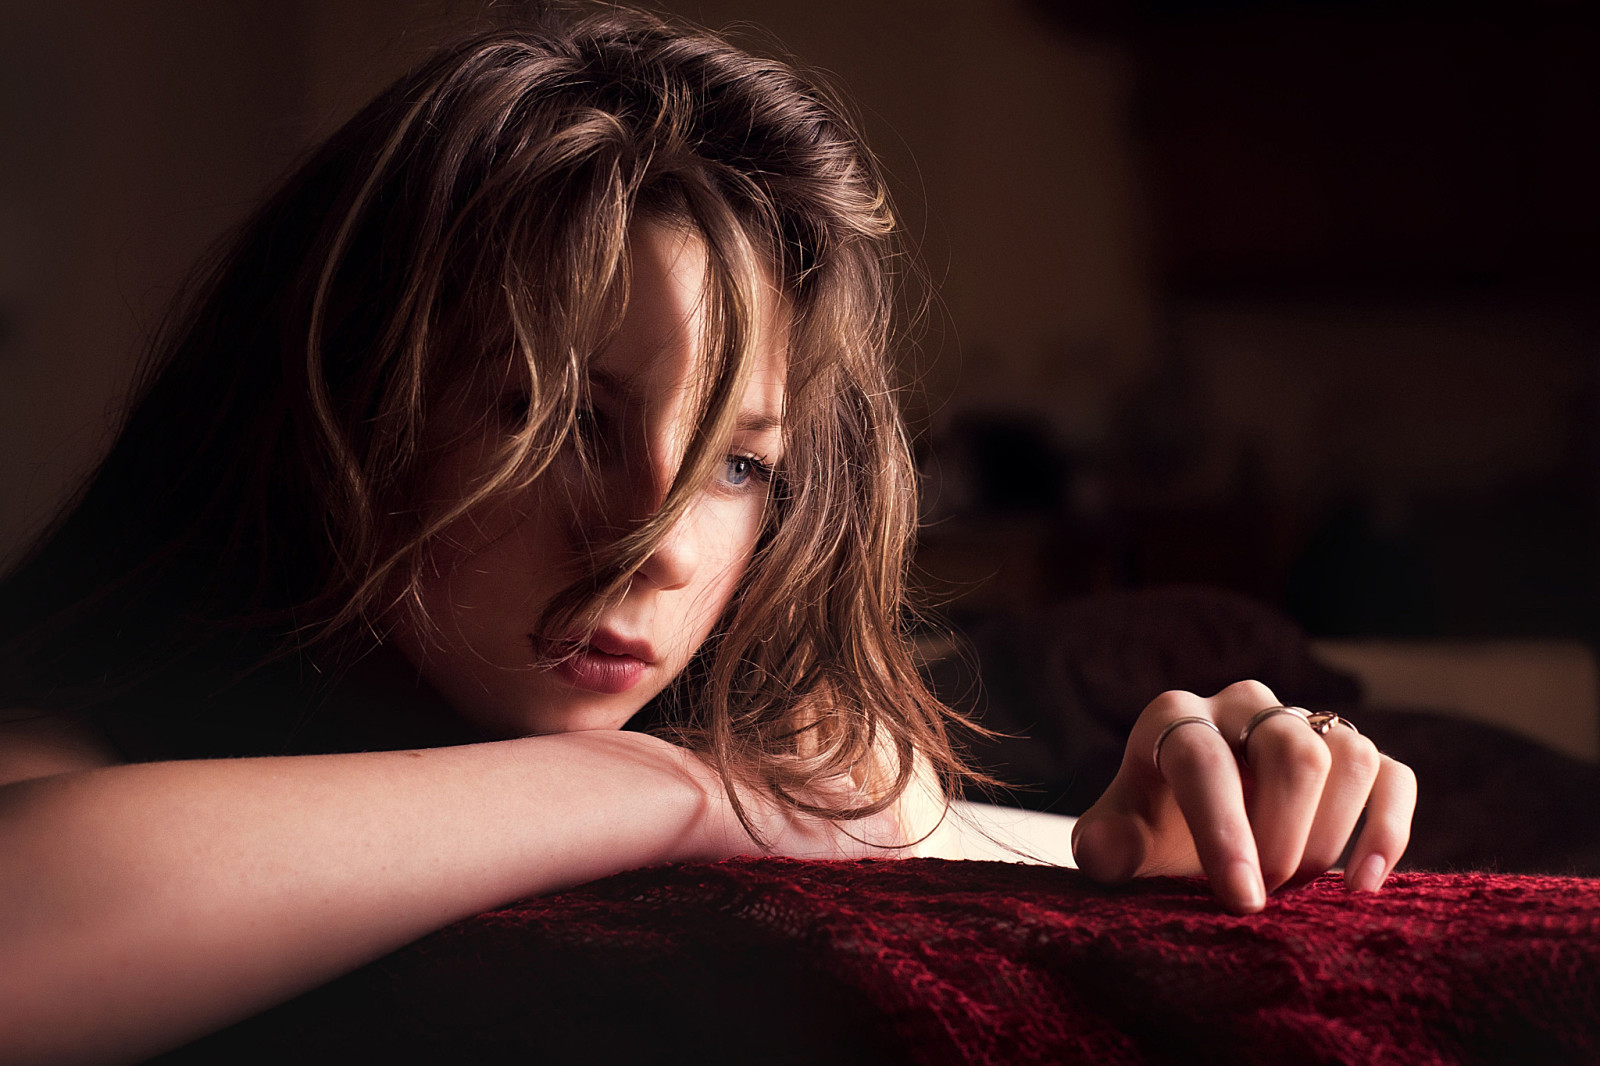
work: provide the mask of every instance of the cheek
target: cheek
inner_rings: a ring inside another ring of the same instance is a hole
[[[707,538],[710,548],[706,553],[705,582],[701,599],[713,620],[722,613],[733,596],[753,556],[762,528],[762,512],[746,507],[730,507],[716,521]]]
[[[563,580],[561,532],[548,526],[534,500],[500,502],[472,510],[439,533],[427,547],[417,594],[437,631],[437,639],[447,646],[491,642],[482,652],[492,657],[510,637],[532,631],[553,585]]]
[[[526,532],[509,516],[496,514],[482,517],[473,516],[456,523],[441,533],[427,549],[421,590],[428,609],[455,613],[498,591],[501,596],[525,584],[527,576],[526,556],[530,553],[522,542]]]

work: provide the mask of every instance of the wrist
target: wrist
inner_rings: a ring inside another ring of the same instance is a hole
[[[738,821],[718,774],[690,750],[647,734],[608,730],[597,730],[545,735],[514,742],[534,745],[543,757],[558,750],[571,775],[559,787],[593,791],[596,827],[605,835],[607,825],[633,838],[627,849],[638,857],[632,866],[669,862],[715,861],[752,851],[754,845]]]

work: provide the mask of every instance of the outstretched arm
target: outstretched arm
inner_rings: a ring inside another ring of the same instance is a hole
[[[453,921],[513,900],[661,861],[719,858],[752,850],[709,770],[690,753],[640,733],[585,732],[429,750],[125,765],[38,778],[0,787],[0,1062],[112,1062],[137,1060],[254,1013]],[[763,829],[774,850],[827,857],[861,847],[828,826],[772,816]]]
[[[1344,878],[1352,890],[1377,891],[1407,847],[1417,785],[1411,769],[1382,754],[1355,730],[1337,726],[1321,736],[1293,712],[1263,716],[1250,735],[1247,752],[1238,737],[1257,714],[1280,703],[1266,685],[1242,681],[1207,699],[1187,692],[1166,692],[1146,708],[1131,733],[1119,772],[1108,790],[1076,823],[1073,846],[1080,868],[1099,881],[1116,882],[1143,875],[1206,875],[1221,903],[1239,914],[1262,909],[1269,891],[1313,878],[1336,863],[1364,811],[1367,819],[1351,851]],[[1162,741],[1159,762],[1153,757],[1158,740]]]

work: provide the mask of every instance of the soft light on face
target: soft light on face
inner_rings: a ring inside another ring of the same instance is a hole
[[[768,492],[768,472],[779,462],[786,362],[781,300],[773,295],[758,324],[756,359],[724,463],[632,579],[623,601],[603,615],[593,635],[558,635],[563,660],[547,667],[551,636],[535,632],[551,599],[583,572],[586,541],[654,513],[665,497],[694,431],[705,317],[706,248],[698,236],[681,227],[641,222],[629,241],[633,286],[620,330],[591,367],[592,410],[584,415],[601,501],[567,508],[550,504],[566,493],[536,491],[468,515],[440,534],[420,593],[438,632],[421,632],[410,620],[397,621],[392,638],[425,679],[470,723],[496,736],[620,727],[678,674],[710,633],[734,592],[760,535]],[[429,493],[442,504],[460,498],[493,442],[486,439],[452,453],[431,475]],[[577,457],[546,477],[577,477]]]

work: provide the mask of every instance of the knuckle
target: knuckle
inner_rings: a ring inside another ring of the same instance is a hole
[[[1242,680],[1225,687],[1218,695],[1261,703],[1262,708],[1277,703],[1277,698],[1269,687],[1257,680]]]
[[[1417,787],[1417,776],[1410,766],[1384,756],[1383,763],[1396,777],[1397,781],[1407,786],[1408,791],[1414,794]]]
[[[1409,844],[1411,823],[1409,818],[1392,812],[1380,818],[1368,822],[1368,835],[1374,845],[1374,849],[1391,857],[1391,861],[1402,853]]]
[[[1156,696],[1146,707],[1146,712],[1162,720],[1172,720],[1191,712],[1197,698],[1192,692],[1174,689],[1165,691]]]
[[[1381,803],[1369,803],[1367,810],[1367,820],[1362,835],[1362,845],[1390,856],[1391,862],[1404,851],[1410,841],[1414,806],[1408,799]]]
[[[1374,743],[1366,737],[1352,735],[1349,741],[1344,744],[1340,756],[1341,760],[1347,764],[1365,780],[1370,782],[1375,779],[1382,765],[1382,757]]]
[[[1313,735],[1284,741],[1276,759],[1281,765],[1285,774],[1299,781],[1319,781],[1326,778],[1332,767],[1333,757],[1327,745]]]

